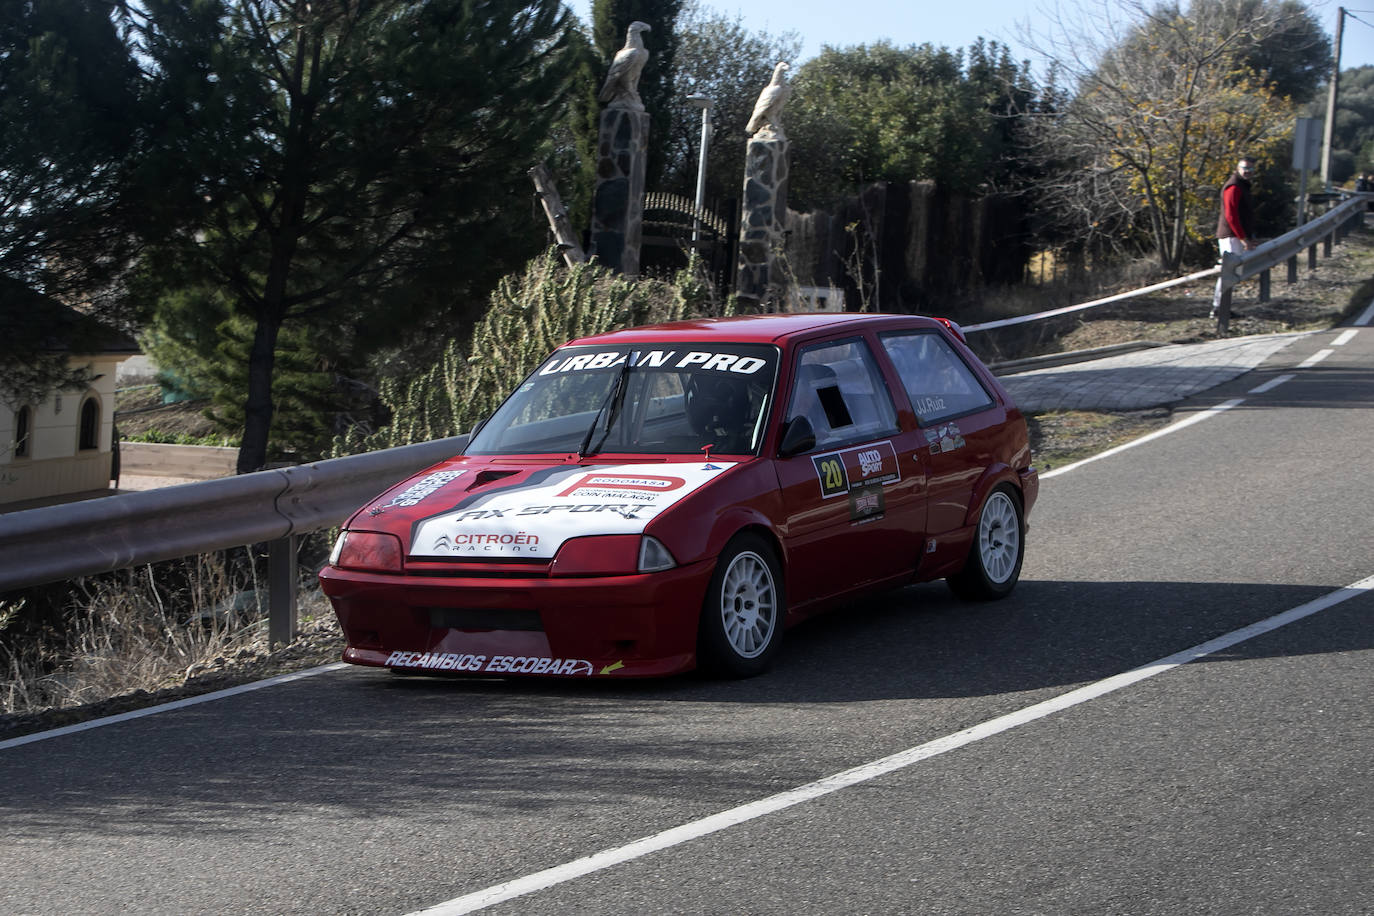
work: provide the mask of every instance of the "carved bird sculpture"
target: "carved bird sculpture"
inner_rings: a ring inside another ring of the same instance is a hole
[[[642,111],[643,105],[638,92],[638,84],[640,76],[649,56],[640,34],[652,29],[646,22],[634,21],[628,27],[625,45],[614,56],[608,74],[598,97],[600,101],[608,103],[608,107],[619,107]]]
[[[771,80],[759,96],[746,129],[750,135],[760,135],[766,138],[785,139],[781,118],[781,111],[791,93],[791,88],[784,78],[789,66],[786,62],[777,62]]]

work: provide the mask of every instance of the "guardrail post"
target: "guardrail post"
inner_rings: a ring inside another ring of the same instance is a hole
[[[1307,267],[1309,271],[1317,269],[1317,247],[1316,243],[1314,243],[1308,247],[1308,262]]]
[[[1287,259],[1287,274],[1286,279],[1287,283],[1292,284],[1298,282],[1298,259],[1296,253]]]
[[[289,643],[293,640],[297,627],[297,535],[293,534],[269,542],[269,645],[274,646]]]
[[[1322,257],[1327,258],[1331,257],[1333,244],[1332,237],[1334,232],[1323,237],[1322,242]]]
[[[1258,301],[1262,303],[1270,301],[1270,293],[1271,273],[1269,269],[1264,269],[1259,276],[1259,292]]]
[[[1236,268],[1241,258],[1229,252],[1223,252],[1212,306],[1212,314],[1218,322],[1218,333],[1223,337],[1228,333],[1233,285],[1235,284]]]

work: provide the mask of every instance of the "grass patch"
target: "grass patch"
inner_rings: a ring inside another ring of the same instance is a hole
[[[1111,412],[1074,410],[1052,411],[1027,415],[1033,460],[1037,468],[1042,472],[1071,463],[1126,443],[1168,425],[1171,419],[1171,410],[1162,407],[1136,411]]]
[[[183,432],[164,431],[157,427],[152,427],[138,433],[120,436],[122,441],[139,442],[153,444],[166,444],[239,448],[240,443],[232,437],[212,434],[195,434]]]
[[[38,596],[0,601],[0,715],[8,719],[77,708],[122,697],[134,705],[145,705],[151,694],[175,693],[190,682],[271,656],[267,633],[266,587],[251,557],[233,563],[223,552],[76,581],[56,600],[57,587]],[[298,610],[303,629],[316,634],[323,628],[334,658],[343,644],[331,609],[316,589],[303,593]]]

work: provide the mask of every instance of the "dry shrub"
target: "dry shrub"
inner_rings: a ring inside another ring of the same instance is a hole
[[[0,688],[0,715],[73,707],[140,690],[151,691],[184,683],[188,676],[258,652],[266,641],[266,615],[254,597],[252,563],[234,565],[222,554],[191,558],[175,565],[173,570],[148,566],[76,582],[59,626],[46,626],[35,633],[6,632],[22,610],[22,604],[0,604],[0,668],[6,676]]]

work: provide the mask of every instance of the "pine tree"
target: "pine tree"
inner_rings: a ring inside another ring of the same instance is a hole
[[[300,0],[147,0],[137,50],[152,72],[149,107],[159,113],[139,174],[164,232],[152,238],[142,289],[215,289],[252,334],[247,356],[240,473],[266,464],[276,404],[274,380],[284,329],[298,328],[303,346],[342,326],[365,348],[396,341],[408,329],[459,325],[509,264],[543,241],[530,227],[528,167],[548,154],[548,135],[569,90],[568,12],[557,0],[369,0],[347,4]]]
[[[132,259],[132,227],[138,214],[122,192],[122,176],[138,131],[136,68],[105,3],[88,0],[37,0],[27,3],[0,3],[0,328],[0,390],[23,403],[46,395],[47,390],[77,381],[67,367],[67,356],[96,343],[90,335],[108,334],[97,321],[64,324],[60,341],[47,305],[64,304],[118,324],[109,287]]]

